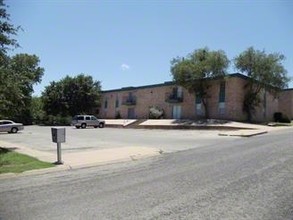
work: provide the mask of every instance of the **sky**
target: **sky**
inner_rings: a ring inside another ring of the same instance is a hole
[[[230,1],[178,0],[116,0],[85,0],[6,0],[5,3],[9,6],[7,10],[14,25],[23,27],[16,37],[21,47],[13,51],[11,55],[21,53],[36,54],[40,59],[40,64],[45,70],[42,82],[34,87],[37,97],[53,81],[58,81],[67,75],[74,76],[83,73],[101,82],[102,90],[118,89],[123,87],[148,85],[161,83],[172,80],[170,69],[170,62],[173,58],[186,56],[199,48],[207,47],[211,50],[224,50],[230,61],[251,46],[259,50],[264,50],[268,53],[282,53],[287,59],[282,63],[288,72],[288,76],[293,78],[293,1],[261,0]],[[228,72],[233,73],[238,72],[231,64]],[[289,85],[293,89],[293,80]]]

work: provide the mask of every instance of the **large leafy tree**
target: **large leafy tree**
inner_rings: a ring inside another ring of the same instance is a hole
[[[41,97],[35,96],[33,96],[31,102],[31,106],[30,110],[32,117],[32,119],[35,124],[39,124],[43,121],[45,114],[43,106],[43,103]]]
[[[0,115],[17,120],[21,120],[25,123],[31,123],[30,117],[31,118],[30,108],[33,90],[33,85],[41,82],[41,79],[44,73],[44,69],[39,66],[39,59],[36,55],[20,54],[19,54],[7,59],[7,63],[6,67],[2,69],[2,74],[0,74],[0,78],[3,80],[0,89]]]
[[[94,81],[92,77],[82,74],[75,77],[66,76],[58,82],[53,81],[47,86],[42,94],[42,98],[44,105],[44,109],[47,115],[51,115],[55,116],[59,115],[64,116],[72,116],[76,114],[88,113],[95,113],[99,105],[100,96],[101,88],[99,81]]]
[[[220,50],[216,51],[211,51],[207,48],[201,48],[203,49],[198,49],[193,52],[185,57],[177,57],[171,61],[171,72],[173,76],[173,80],[179,85],[184,87],[197,96],[201,98],[205,111],[205,117],[208,118],[209,117],[208,104],[208,99],[209,97],[208,90],[210,86],[210,79],[218,78],[222,78],[225,76],[229,63],[229,61],[224,51]]]
[[[43,68],[39,67],[39,59],[36,55],[18,54],[12,57],[7,56],[8,51],[19,46],[15,38],[14,38],[21,27],[16,27],[10,23],[10,16],[7,12],[7,7],[3,0],[0,0],[0,83],[0,117],[11,118],[11,119],[20,120],[25,123],[31,123],[31,104],[33,88],[33,85],[40,82],[44,72]]]
[[[10,87],[14,86],[14,82],[9,75],[11,73],[10,72],[7,68],[8,63],[7,62],[8,60],[7,51],[11,46],[14,47],[18,46],[17,41],[12,37],[17,34],[18,28],[10,24],[10,15],[7,13],[6,8],[7,8],[3,0],[0,0],[0,83],[0,118],[5,117],[4,112],[3,112],[9,102],[11,102],[12,94],[6,93],[6,91],[7,83]],[[7,97],[8,94],[11,97]]]
[[[19,46],[17,42],[13,37],[17,35],[17,33],[20,28],[21,27],[16,27],[12,24],[10,22],[10,16],[7,12],[6,8],[7,8],[3,0],[0,0],[0,63],[2,66],[7,57],[7,50],[11,49]]]
[[[260,95],[262,91],[267,91],[276,96],[280,90],[286,88],[289,81],[286,70],[281,62],[285,59],[284,55],[277,53],[271,53],[267,54],[264,50],[256,50],[252,47],[249,48],[237,56],[234,60],[235,67],[241,72],[245,74],[249,77],[246,86],[246,92],[243,105],[243,109],[247,114],[248,121],[252,121],[252,117],[255,112],[257,106],[259,106],[261,99]]]

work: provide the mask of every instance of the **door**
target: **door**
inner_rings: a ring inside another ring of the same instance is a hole
[[[173,119],[181,119],[181,106],[179,105],[174,105],[173,108]]]
[[[135,112],[134,108],[128,108],[128,119],[134,119],[135,117]]]

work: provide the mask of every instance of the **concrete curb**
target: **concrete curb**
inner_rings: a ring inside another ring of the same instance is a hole
[[[31,170],[20,173],[8,173],[0,174],[0,180],[4,179],[8,179],[18,177],[28,176],[35,175],[45,174],[50,173],[64,171],[69,170],[71,169],[67,166],[65,165],[62,165],[58,166],[49,168],[39,169]]]
[[[261,135],[269,132],[265,130],[238,130],[236,131],[224,132],[217,134],[220,136],[231,136],[246,137],[250,137],[258,135]]]
[[[249,128],[241,127],[223,126],[205,125],[140,125],[136,127],[139,129],[170,129],[187,130],[237,130],[241,129],[245,130],[246,129],[251,129]]]
[[[84,153],[79,160],[75,160],[78,158],[78,154],[73,153],[69,154],[65,154],[63,158],[66,162],[62,165],[58,165],[55,167],[41,169],[31,170],[20,173],[8,173],[0,174],[0,179],[6,179],[23,176],[37,175],[50,173],[62,171],[66,171],[78,169],[87,168],[98,166],[127,162],[131,161],[135,161],[151,157],[158,156],[162,153],[160,149],[150,148],[152,149],[140,147],[129,147],[127,148],[122,148],[106,150],[89,151]],[[87,157],[89,162],[85,162],[85,157]],[[116,151],[116,155],[112,154]]]

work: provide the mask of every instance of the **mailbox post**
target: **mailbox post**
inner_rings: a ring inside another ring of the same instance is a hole
[[[62,160],[61,159],[61,143],[64,143],[65,141],[65,137],[66,133],[65,132],[65,128],[53,127],[52,129],[51,127],[52,141],[52,142],[57,143],[57,162],[54,164],[63,164]]]

